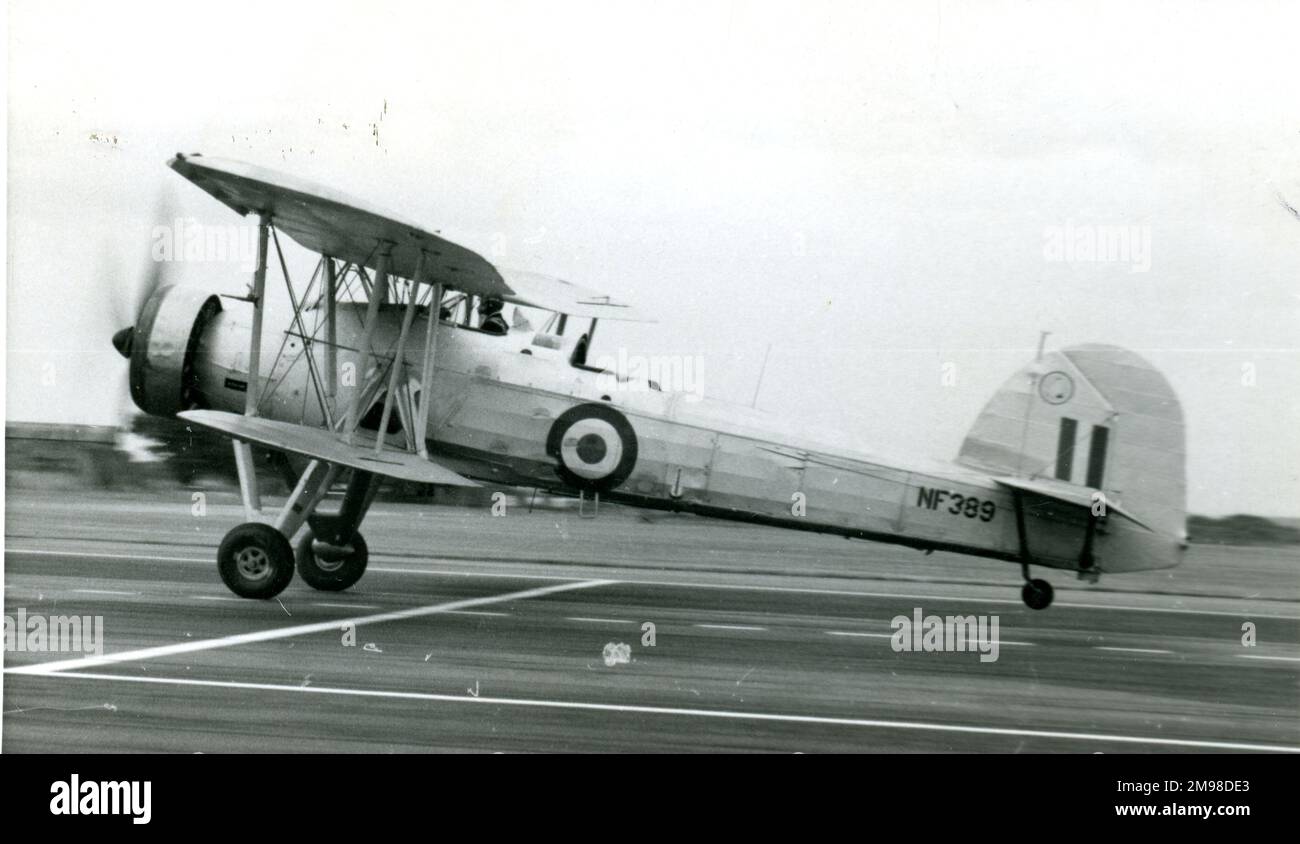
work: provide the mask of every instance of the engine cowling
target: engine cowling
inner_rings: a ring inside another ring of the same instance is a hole
[[[205,290],[183,285],[174,285],[159,289],[146,303],[133,330],[130,345],[129,383],[132,398],[137,406],[146,413],[165,416],[202,404],[193,368],[195,351],[205,328],[222,308],[219,297]]]

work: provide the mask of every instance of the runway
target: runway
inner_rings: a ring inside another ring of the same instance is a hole
[[[5,613],[103,616],[104,654],[10,652],[5,655],[3,749],[7,752],[424,752],[428,751],[1137,752],[1300,750],[1300,553],[1292,549],[1213,549],[1194,546],[1185,565],[1172,571],[1104,578],[1094,587],[1049,572],[1058,600],[1045,612],[1030,612],[1019,601],[1019,571],[1010,564],[772,529],[607,508],[595,519],[513,505],[502,518],[478,510],[378,503],[363,527],[372,553],[366,578],[346,593],[316,593],[297,578],[276,601],[252,602],[231,596],[217,577],[214,558],[222,534],[243,518],[232,497],[210,493],[199,516],[188,490],[155,497],[11,490],[6,506]],[[919,610],[926,615],[991,615],[1000,621],[996,661],[971,652],[894,652],[890,619]],[[1254,624],[1256,645],[1243,645],[1244,623]]]

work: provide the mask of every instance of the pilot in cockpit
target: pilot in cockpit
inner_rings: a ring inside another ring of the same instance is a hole
[[[486,297],[479,308],[480,320],[479,329],[486,333],[497,335],[504,335],[508,333],[509,327],[507,322],[502,313],[503,303],[501,299],[493,297]]]

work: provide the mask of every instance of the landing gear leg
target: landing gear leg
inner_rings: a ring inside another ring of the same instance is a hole
[[[1053,600],[1054,591],[1050,583],[1042,579],[1031,578],[1029,565],[1031,558],[1027,541],[1022,496],[1017,490],[1013,495],[1019,541],[1022,573],[1025,583],[1022,589],[1022,599],[1029,608],[1039,610],[1047,608]]]

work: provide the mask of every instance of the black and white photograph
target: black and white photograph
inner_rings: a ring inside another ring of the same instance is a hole
[[[739,754],[1252,755],[1300,753],[1300,97],[1296,90],[1300,6],[1266,2],[584,2],[16,2],[7,5],[2,752],[6,755]],[[1091,792],[1103,815],[1250,816],[1251,782],[1226,772],[1212,780],[1108,781]],[[84,773],[49,785],[49,815],[122,814],[149,823],[148,789],[96,782]]]

